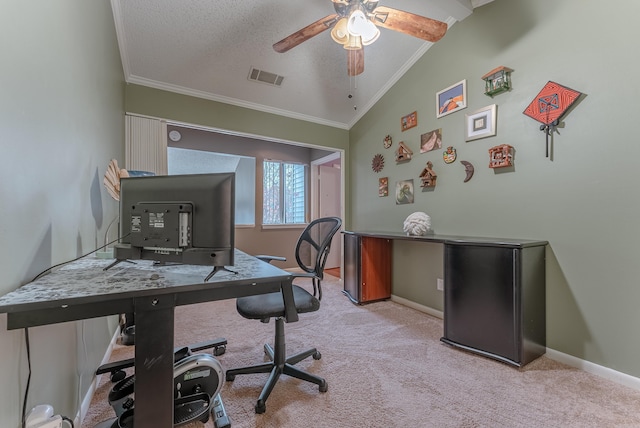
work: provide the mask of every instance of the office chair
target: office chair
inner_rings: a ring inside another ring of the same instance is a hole
[[[327,383],[323,378],[313,375],[294,366],[297,363],[311,356],[316,360],[321,358],[320,352],[315,348],[287,357],[285,351],[285,343],[284,322],[285,310],[282,294],[278,292],[238,298],[236,304],[238,313],[245,318],[259,320],[267,324],[271,318],[275,318],[275,333],[274,346],[264,345],[265,354],[269,357],[270,362],[246,367],[231,369],[226,372],[226,381],[233,381],[238,374],[271,373],[255,405],[255,413],[264,413],[266,409],[266,402],[280,376],[284,374],[319,385],[319,392],[327,392]],[[295,254],[298,265],[304,271],[300,273],[292,273],[293,278],[311,278],[313,286],[313,294],[300,286],[293,284],[293,293],[297,313],[304,313],[316,311],[320,308],[320,301],[322,296],[321,283],[324,268],[332,239],[341,226],[341,219],[333,216],[314,220],[303,231],[296,244]],[[285,260],[281,257],[264,256],[255,256],[265,261]]]

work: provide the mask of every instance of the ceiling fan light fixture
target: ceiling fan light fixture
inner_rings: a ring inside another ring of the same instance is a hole
[[[349,50],[358,50],[362,49],[362,41],[360,36],[356,36],[349,34],[348,38],[348,42],[343,45],[344,49]]]
[[[369,21],[369,23],[371,26],[373,31],[361,35],[362,43],[364,46],[369,45],[376,41],[380,35],[380,31],[379,30],[374,24]]]
[[[361,35],[367,31],[366,24],[368,20],[365,15],[361,10],[357,9],[351,13],[348,19],[347,29],[350,34],[355,35]]]
[[[375,25],[374,23],[369,20],[363,11],[358,9],[351,13],[348,19],[347,26],[348,33],[354,36],[360,36],[363,45],[368,45],[374,42],[379,37],[380,33],[379,29]]]
[[[343,45],[347,43],[349,38],[349,34],[347,30],[347,18],[341,18],[336,24],[331,31],[331,37],[335,42]]]

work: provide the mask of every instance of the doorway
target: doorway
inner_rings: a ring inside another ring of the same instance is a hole
[[[342,158],[341,153],[337,152],[312,162],[312,171],[311,178],[313,185],[311,186],[312,192],[312,218],[333,216],[341,218],[344,218],[342,163]],[[334,237],[331,246],[331,250],[327,258],[325,269],[329,270],[334,269],[340,270],[342,263],[342,233],[337,233]]]

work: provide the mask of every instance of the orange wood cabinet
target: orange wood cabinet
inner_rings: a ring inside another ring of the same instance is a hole
[[[344,293],[355,303],[361,304],[391,298],[392,239],[362,236],[356,234],[344,232]]]

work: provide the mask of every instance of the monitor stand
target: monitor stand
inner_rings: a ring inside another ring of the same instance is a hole
[[[221,271],[226,271],[235,274],[239,273],[238,272],[225,267],[226,266],[215,266],[214,268],[207,276],[204,280],[204,282],[208,282],[215,274]],[[102,269],[106,271],[112,267],[113,267],[122,262],[126,262],[134,264],[136,263],[132,261],[125,259],[118,259],[104,268]]]
[[[215,266],[213,270],[211,272],[204,280],[204,282],[208,282],[208,280],[212,278],[215,274],[221,271],[226,271],[235,274],[239,273],[238,272],[227,268],[224,266]]]
[[[102,269],[105,271],[113,267],[122,262],[127,262],[132,264],[136,264],[135,262],[130,260],[124,259],[116,259],[116,260],[107,266]]]

